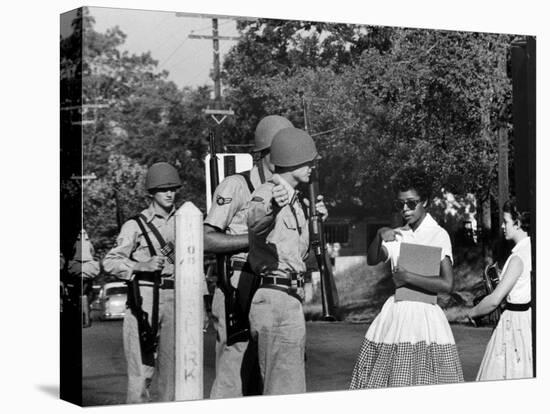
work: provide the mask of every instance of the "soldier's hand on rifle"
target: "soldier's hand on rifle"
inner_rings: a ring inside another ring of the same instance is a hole
[[[290,201],[291,195],[290,195],[287,187],[283,183],[280,176],[278,174],[274,174],[271,179],[275,185],[272,190],[272,196],[278,206],[281,208],[288,204]]]
[[[379,235],[382,240],[387,242],[391,241],[395,241],[397,235],[402,235],[401,231],[398,229],[394,229],[387,227],[383,227],[378,230]]]
[[[161,274],[164,276],[170,276],[174,274],[174,266],[173,264],[166,261],[162,269],[162,270]]]
[[[324,198],[321,194],[317,196],[316,209],[317,211],[320,216],[322,221],[325,222],[328,217],[328,211],[324,202]]]
[[[148,272],[152,272],[159,271],[163,269],[164,263],[165,258],[162,256],[153,256],[149,261],[145,262],[141,262],[137,263],[134,269],[135,271]]]

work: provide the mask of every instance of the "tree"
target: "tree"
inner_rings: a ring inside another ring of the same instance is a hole
[[[509,128],[511,84],[506,72],[506,62],[510,39],[507,35],[394,28],[367,28],[363,26],[337,25],[314,26],[309,22],[260,21],[240,24],[244,39],[230,52],[224,67],[229,84],[227,100],[246,103],[238,107],[236,119],[250,132],[260,117],[267,113],[277,113],[288,116],[297,127],[304,127],[303,102],[307,104],[311,130],[324,157],[321,166],[322,179],[334,204],[354,204],[364,206],[366,215],[388,211],[391,194],[388,184],[393,174],[403,166],[411,164],[421,165],[435,176],[439,188],[461,194],[472,192],[482,201],[495,187],[497,155],[496,136],[499,127]],[[316,30],[308,38],[298,34],[321,26],[332,33],[324,39],[341,39],[333,49],[328,48]],[[382,42],[369,42],[368,34],[381,33]],[[364,35],[357,37],[356,48],[351,47],[358,31]],[[342,50],[350,50],[346,58],[340,58]],[[333,59],[321,59],[321,56],[340,56]]]
[[[144,179],[147,169],[140,164],[122,155],[113,154],[109,156],[107,167],[107,173],[98,179],[87,182],[83,185],[83,197],[85,201],[83,207],[83,217],[84,227],[93,235],[94,245],[97,253],[101,256],[111,247],[114,239],[118,233],[123,222],[132,216],[140,212],[147,205],[146,192],[143,187]]]
[[[81,163],[83,174],[95,174],[97,180],[82,183],[85,224],[92,240],[100,252],[112,245],[122,217],[127,218],[144,208],[145,192],[138,184],[147,166],[159,161],[168,161],[177,168],[182,179],[181,200],[190,200],[200,208],[205,206],[204,169],[203,160],[207,146],[207,121],[201,111],[209,101],[209,91],[207,87],[180,90],[174,83],[167,80],[167,72],[157,70],[157,63],[148,52],[138,55],[120,51],[126,36],[117,26],[101,34],[94,29],[94,19],[87,8],[81,8],[73,25],[75,29],[71,37],[61,41],[62,57],[62,69],[76,75],[76,87],[81,89],[81,101],[74,103],[82,106],[82,140],[81,157],[73,153],[69,161]],[[81,52],[73,50],[79,47]]]
[[[391,28],[303,21],[259,19],[251,21],[239,21],[237,26],[241,34],[241,40],[229,52],[224,59],[222,78],[228,87],[225,94],[229,105],[235,110],[235,116],[227,126],[224,137],[230,143],[235,136],[243,143],[252,141],[255,127],[261,118],[269,113],[269,108],[278,95],[274,96],[265,84],[275,79],[289,80],[309,69],[314,70],[321,68],[337,73],[358,60],[365,49],[374,48],[383,52],[388,50],[390,45],[389,38]],[[302,112],[299,108],[294,112],[287,108],[281,108],[280,114],[292,114],[292,118],[299,118]]]

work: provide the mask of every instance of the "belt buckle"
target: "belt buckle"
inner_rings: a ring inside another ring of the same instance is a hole
[[[289,293],[298,298],[302,303],[305,297],[304,286],[304,273],[300,272],[290,272],[290,278],[291,284],[289,289]]]
[[[296,272],[291,272],[290,274],[291,278],[290,279],[291,283],[290,285],[290,289],[295,292],[299,289],[297,288],[303,287],[303,283],[299,283],[303,281],[303,277],[299,277],[302,275],[300,273]]]

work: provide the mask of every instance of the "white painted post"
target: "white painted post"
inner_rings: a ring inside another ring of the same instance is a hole
[[[175,400],[190,400],[203,399],[203,316],[204,311],[203,294],[204,279],[203,258],[203,214],[192,202],[186,202],[176,213],[175,310]]]

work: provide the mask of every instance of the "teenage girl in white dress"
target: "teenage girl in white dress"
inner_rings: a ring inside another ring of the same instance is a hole
[[[388,387],[461,382],[464,377],[452,331],[444,313],[438,305],[415,301],[396,301],[392,295],[385,303],[380,312],[367,331],[352,374],[350,389]],[[403,218],[404,226],[395,229],[381,228],[368,250],[368,264],[373,265],[383,261],[390,262],[395,287],[404,286],[431,292],[435,295],[439,292],[449,292],[453,289],[452,250],[449,235],[433,218],[427,211],[431,193],[431,180],[420,169],[406,168],[399,172],[393,181],[396,196],[395,205]],[[439,274],[428,277],[411,273],[397,267],[401,242],[429,245],[442,248]]]
[[[503,208],[503,221],[502,228],[506,239],[513,241],[515,245],[502,270],[499,283],[493,292],[482,300],[478,305],[467,311],[467,316],[470,320],[490,313],[504,301],[505,308],[488,344],[476,380],[488,380],[522,378],[533,377],[532,347],[531,302],[531,244],[529,234],[530,218],[529,213],[520,213],[513,202],[506,202]]]

